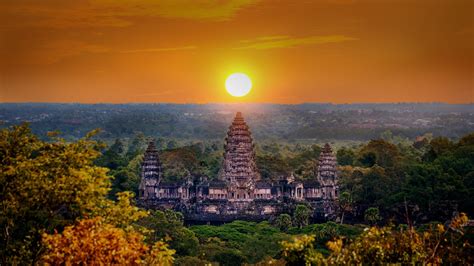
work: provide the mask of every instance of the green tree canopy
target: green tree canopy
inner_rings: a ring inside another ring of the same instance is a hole
[[[377,222],[381,220],[379,209],[375,207],[371,207],[367,209],[366,209],[364,213],[364,217],[365,221],[372,225],[376,224]]]
[[[101,145],[91,139],[95,132],[90,133],[84,138],[72,143],[68,143],[52,134],[49,142],[43,141],[34,136],[27,125],[22,125],[0,130],[0,229],[0,260],[0,264],[31,264],[37,261],[43,250],[41,239],[41,234],[61,231],[78,220],[94,217],[103,217],[104,222],[125,231],[132,231],[140,229],[132,223],[148,214],[132,205],[130,201],[133,195],[129,193],[119,193],[117,202],[112,201],[107,198],[111,183],[106,169],[94,165],[94,160],[100,155]]]
[[[276,218],[275,224],[281,231],[286,232],[292,225],[291,216],[288,214],[280,214],[277,219]]]
[[[395,166],[395,164],[399,162],[401,156],[397,147],[393,144],[383,140],[379,139],[380,140],[372,140],[365,146],[361,150],[359,154],[359,160],[363,165],[368,166],[372,166],[376,164],[382,167],[391,167]]]
[[[300,228],[308,224],[309,223],[309,219],[311,214],[311,210],[305,205],[300,204],[298,205],[297,205],[293,215],[293,223],[294,225],[299,227]]]

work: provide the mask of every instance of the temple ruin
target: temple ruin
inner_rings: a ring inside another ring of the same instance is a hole
[[[338,194],[337,162],[329,144],[325,145],[320,154],[315,173],[316,179],[308,180],[296,180],[292,175],[271,179],[276,181],[270,182],[261,180],[255,159],[255,153],[253,141],[249,128],[240,112],[238,112],[229,128],[225,140],[223,162],[216,180],[212,180],[205,176],[196,177],[190,176],[180,182],[169,183],[163,182],[163,169],[154,143],[150,142],[143,159],[138,201],[139,205],[146,208],[153,209],[170,208],[182,212],[187,220],[200,221],[229,221],[237,219],[256,220],[263,220],[282,213],[291,213],[297,204],[307,204],[313,209],[313,218],[320,219],[331,219],[335,214],[334,204]]]

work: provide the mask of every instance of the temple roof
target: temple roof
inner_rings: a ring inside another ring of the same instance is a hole
[[[237,112],[232,123],[229,127],[225,140],[224,149],[224,161],[219,176],[220,180],[230,182],[238,185],[239,186],[246,185],[260,179],[260,176],[257,169],[255,161],[255,155],[252,136],[250,131],[243,117],[241,112]]]
[[[332,151],[332,150],[331,146],[327,143],[326,143],[321,152],[319,156],[318,163],[317,174],[318,178],[335,178],[337,174],[337,160]]]
[[[208,186],[211,188],[226,188],[227,186],[225,182],[221,181],[213,181],[209,182]]]
[[[153,184],[160,183],[163,173],[162,167],[161,163],[159,159],[159,154],[154,143],[154,141],[150,141],[146,150],[144,154],[143,160],[141,164],[141,182],[148,182],[148,186],[153,183]],[[145,184],[141,184],[141,187],[145,187]]]
[[[255,185],[257,189],[270,188],[272,188],[273,184],[272,186],[272,183],[264,181],[257,181]]]
[[[180,182],[179,181],[175,182],[162,182],[157,186],[160,188],[178,188],[183,185],[181,184],[184,182]]]
[[[320,185],[319,181],[315,180],[307,180],[303,181],[304,188],[319,188],[320,186]]]

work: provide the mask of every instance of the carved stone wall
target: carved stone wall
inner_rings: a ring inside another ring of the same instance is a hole
[[[227,198],[231,201],[248,201],[255,198],[254,194],[255,182],[261,179],[255,161],[255,154],[252,136],[248,126],[240,112],[238,112],[235,117],[228,131],[224,146],[224,158],[221,169],[219,173],[219,180],[226,181],[228,188],[228,194]]]
[[[235,219],[260,220],[285,212],[291,212],[296,204],[308,204],[314,211],[314,217],[331,218],[335,212],[335,200],[338,194],[337,171],[337,162],[329,144],[325,145],[319,157],[315,180],[298,181],[291,175],[273,183],[262,181],[255,160],[255,152],[250,130],[240,111],[235,117],[227,133],[224,148],[224,156],[222,166],[218,176],[218,181],[208,181],[208,177],[189,177],[186,181],[171,183],[161,182],[163,170],[154,143],[150,143],[145,153],[142,165],[139,201],[139,205],[152,209],[172,208],[182,212],[187,219],[229,221]]]

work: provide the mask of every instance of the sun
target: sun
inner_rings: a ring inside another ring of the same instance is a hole
[[[246,74],[242,73],[232,73],[226,80],[225,85],[227,92],[231,95],[235,97],[241,97],[247,95],[250,91],[252,87],[252,83],[250,79]]]

